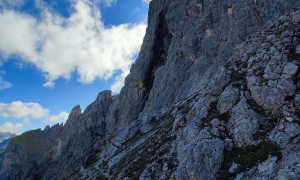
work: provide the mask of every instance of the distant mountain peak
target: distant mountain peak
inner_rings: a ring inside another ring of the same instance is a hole
[[[0,143],[5,140],[8,139],[12,138],[16,136],[17,135],[12,133],[6,132],[1,132],[0,130]]]
[[[4,152],[9,143],[12,138],[16,136],[16,134],[5,132],[0,132],[0,153]]]

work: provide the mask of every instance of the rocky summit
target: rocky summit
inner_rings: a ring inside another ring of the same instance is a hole
[[[79,106],[73,107],[66,124],[28,132],[12,139],[4,153],[1,161],[0,179],[176,179],[278,179],[300,179],[300,0],[225,0],[221,1],[209,0],[151,0],[150,5],[147,32],[138,58],[132,66],[124,86],[119,95],[112,96],[110,91],[101,92],[93,103],[82,112]]]

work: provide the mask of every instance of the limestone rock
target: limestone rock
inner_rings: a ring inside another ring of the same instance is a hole
[[[299,55],[300,53],[300,46],[299,44],[296,48],[296,49],[295,53]]]
[[[300,4],[299,0],[248,1],[240,0],[235,1],[153,0],[150,4],[148,27],[138,59],[134,63],[119,95],[113,96],[110,91],[101,92],[93,103],[82,112],[78,106],[73,109],[66,124],[31,132],[13,139],[0,160],[0,179],[103,179],[150,179],[148,175],[153,175],[152,179],[217,179],[218,177],[226,179],[254,179],[295,178],[299,177],[299,124],[299,91],[300,87],[299,64],[300,57],[297,49],[300,43],[300,12],[297,8]],[[233,162],[240,164],[233,173],[228,173]],[[272,156],[278,158],[276,162],[267,159]],[[34,139],[38,140],[25,143],[21,140]],[[36,142],[45,142],[46,146],[37,145]]]
[[[268,175],[273,173],[275,169],[274,169],[276,164],[277,158],[278,157],[274,157],[270,156],[266,161],[260,164],[259,163],[258,169],[260,174]]]
[[[234,105],[238,99],[239,97],[239,91],[236,89],[232,88],[228,87],[230,88],[226,88],[225,90],[221,95],[218,102],[217,106],[218,110],[220,113],[221,114],[227,113],[230,109],[231,110]]]
[[[179,165],[175,173],[173,174],[175,179],[187,179],[185,178],[194,179],[204,178],[207,179],[215,179],[216,174],[221,165],[223,157],[223,152],[224,146],[223,142],[217,139],[212,139],[210,140],[203,140],[179,150],[178,155]]]
[[[291,81],[286,79],[282,79],[278,80],[278,86],[277,84],[278,89],[279,89],[283,90],[286,95],[287,96],[291,96],[295,94],[295,92],[297,89],[296,85]]]
[[[283,91],[277,88],[275,88],[264,86],[256,86],[248,85],[249,88],[251,93],[251,97],[256,101],[258,105],[262,106],[264,109],[269,110],[276,110],[282,106],[284,102],[285,97]]]
[[[229,173],[234,173],[238,167],[238,164],[234,163],[233,163],[229,170]]]
[[[287,123],[280,123],[270,134],[269,138],[279,146],[282,148],[284,148],[286,147],[289,142],[290,144],[291,139],[299,135],[300,133],[300,127],[298,124],[294,123],[289,123],[285,122]]]
[[[245,98],[244,98],[234,107],[233,108],[231,113],[231,117],[227,126],[230,133],[233,136],[234,142],[238,147],[243,147],[249,145],[253,140],[253,136],[256,132],[258,130],[260,119],[259,115],[254,112],[247,103]]]
[[[290,75],[293,75],[297,73],[298,69],[298,65],[297,65],[293,63],[287,63],[284,67],[282,73]]]
[[[220,120],[216,118],[211,121],[211,125],[215,128],[219,127],[220,123]]]

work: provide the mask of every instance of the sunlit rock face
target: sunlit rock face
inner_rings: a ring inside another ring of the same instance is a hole
[[[1,179],[100,179],[104,178],[121,179],[221,179],[296,179],[300,177],[299,160],[300,81],[299,67],[300,63],[300,12],[298,8],[300,4],[298,0],[253,1],[167,0],[153,0],[150,4],[148,27],[139,57],[132,67],[120,95],[112,96],[110,91],[101,92],[96,99],[83,113],[78,105],[72,111],[66,124],[26,133],[13,139],[4,154],[0,174]]]

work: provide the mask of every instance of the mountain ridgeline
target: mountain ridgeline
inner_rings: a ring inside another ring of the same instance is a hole
[[[138,59],[133,65],[120,94],[112,96],[110,91],[101,92],[93,103],[82,112],[79,106],[74,107],[65,125],[58,125],[40,130],[29,131],[12,139],[3,155],[0,166],[0,179],[161,179],[300,179],[300,173],[300,38],[300,0],[225,0],[221,1],[209,0],[151,0],[148,18],[148,27]]]

